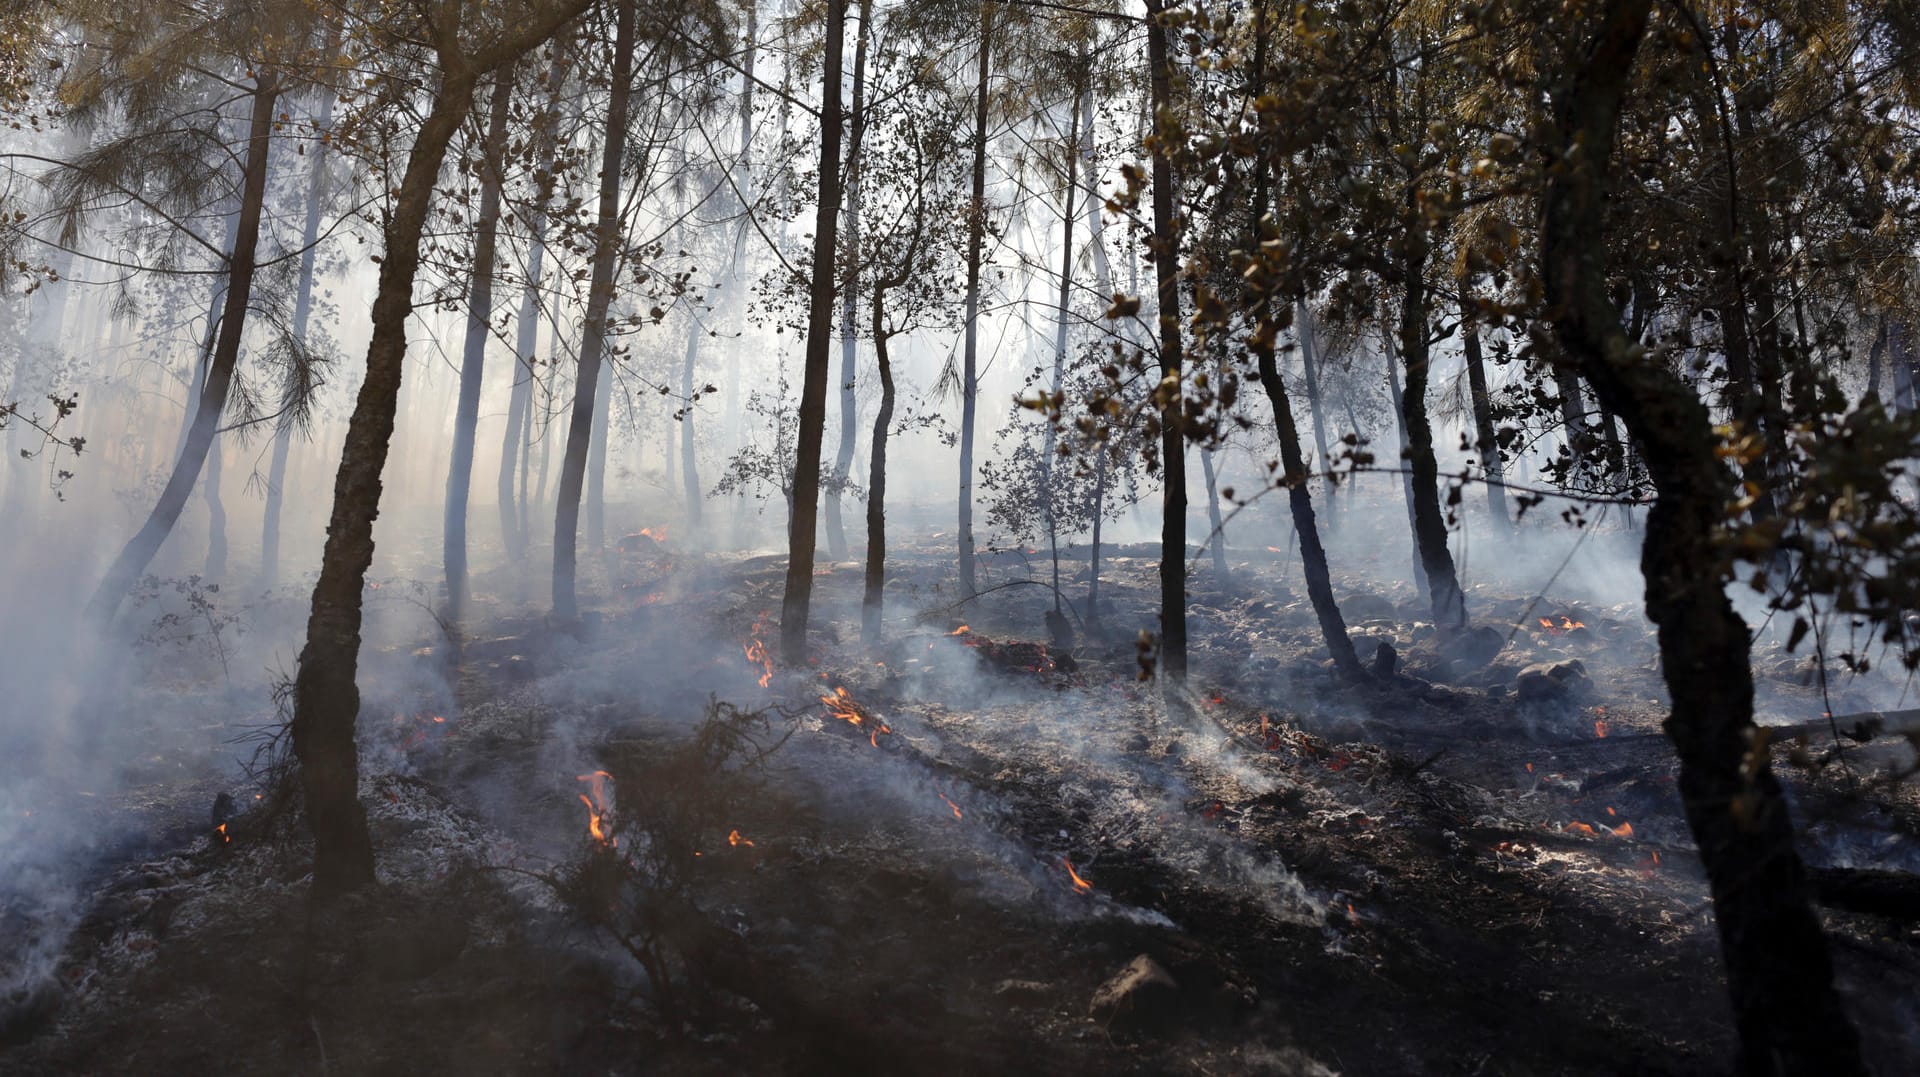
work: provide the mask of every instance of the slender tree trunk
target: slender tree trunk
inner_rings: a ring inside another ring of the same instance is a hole
[[[1160,413],[1163,496],[1162,513],[1160,677],[1169,703],[1182,699],[1187,673],[1186,551],[1187,511],[1184,388],[1182,369],[1182,333],[1179,291],[1181,222],[1175,218],[1172,167],[1163,147],[1152,154],[1153,260],[1156,272],[1161,384],[1156,391]],[[1157,118],[1171,113],[1171,64],[1163,22],[1164,0],[1147,0],[1147,45],[1152,111]]]
[[[221,488],[223,476],[223,454],[216,430],[216,435],[208,450],[204,476],[200,486],[209,514],[208,549],[203,576],[207,581],[217,583],[225,578],[228,551],[227,518]]]
[[[1868,381],[1862,403],[1879,403],[1881,399],[1882,368],[1887,348],[1888,334],[1888,316],[1882,312],[1877,318],[1876,330],[1870,346],[1869,356]]]
[[[1408,466],[1411,473],[1416,548],[1427,579],[1435,623],[1442,625],[1465,625],[1468,615],[1447,542],[1447,531],[1438,495],[1438,470],[1426,401],[1430,364],[1427,320],[1428,306],[1424,275],[1427,255],[1426,238],[1419,222],[1414,193],[1410,188],[1408,198],[1406,250],[1401,265],[1403,298],[1400,329],[1400,343],[1406,378],[1400,404],[1407,431]]]
[[[305,348],[312,309],[320,225],[325,201],[328,170],[325,141],[314,145],[304,226],[299,280],[292,325],[293,338],[298,346]],[[270,589],[279,582],[281,523],[287,467],[294,424],[282,421],[276,432],[267,485],[263,519],[261,580],[263,589]],[[323,132],[330,131],[335,98],[331,91],[322,90],[315,127]]]
[[[374,865],[364,809],[358,799],[358,764],[354,733],[359,700],[356,678],[365,576],[373,556],[373,532],[401,385],[421,237],[446,149],[469,109],[476,74],[453,66],[443,70],[432,106],[416,137],[387,227],[365,376],[347,432],[337,476],[331,520],[296,680],[292,739],[301,770],[307,816],[315,839],[313,897],[321,901],[373,882]]]
[[[881,638],[884,612],[885,556],[885,510],[887,445],[895,404],[895,384],[890,360],[884,310],[885,290],[877,280],[873,287],[871,331],[881,384],[881,400],[872,433],[869,466],[869,486],[866,513],[867,545],[862,614],[862,640],[870,646]]]
[[[963,596],[970,597],[978,593],[973,526],[973,488],[977,389],[978,319],[981,302],[981,273],[986,215],[985,172],[988,136],[990,70],[993,4],[980,6],[980,32],[977,68],[971,199],[969,212],[962,380],[962,410],[959,449],[958,537],[960,583]]]
[[[168,482],[142,528],[130,539],[103,578],[87,609],[88,620],[103,628],[111,621],[123,598],[159,550],[185,506],[217,434],[238,357],[253,280],[278,85],[268,76],[257,83],[253,94],[245,169],[235,240],[230,249],[224,312],[206,383],[196,405],[193,422]]]
[[[1085,93],[1076,95],[1072,109],[1068,142],[1075,150],[1066,154],[1067,171],[1062,191],[1062,244],[1051,386],[1054,393],[1064,393],[1065,367],[1071,312],[1071,289],[1073,278],[1073,238],[1075,221],[1082,111],[1086,97]],[[1058,524],[1055,509],[1054,470],[1057,457],[1057,426],[1049,419],[1043,433],[1042,469],[1040,498],[1053,568],[1054,608],[1056,614],[1061,613],[1062,595],[1060,590]]]
[[[585,492],[585,525],[587,549],[602,553],[606,547],[605,499],[606,469],[611,430],[611,407],[614,385],[612,377],[600,377],[596,386]],[[670,470],[673,430],[666,431],[667,451],[663,452],[663,472]],[[614,349],[610,345],[602,350],[601,373],[606,375]],[[642,457],[644,442],[636,442],[633,453],[636,462]],[[632,415],[632,403],[627,400],[629,419]]]
[[[1312,311],[1305,298],[1295,301],[1296,335],[1301,347],[1304,381],[1316,449],[1317,469],[1322,473],[1329,529],[1335,528],[1336,481],[1332,473],[1333,463],[1327,431],[1319,378],[1320,359],[1315,334],[1315,322]]]
[[[830,557],[837,560],[847,557],[847,546],[842,518],[843,489],[848,480],[856,446],[858,400],[856,393],[857,359],[857,308],[860,272],[862,147],[865,123],[865,83],[872,0],[860,0],[860,28],[856,41],[845,175],[847,273],[841,299],[840,344],[841,348],[839,437],[832,482],[826,497],[826,529]]]
[[[1217,586],[1224,587],[1230,583],[1230,572],[1225,547],[1224,520],[1220,505],[1213,452],[1210,448],[1203,446],[1201,452],[1202,471],[1208,500],[1207,507],[1210,531],[1209,542]]]
[[[695,376],[702,327],[696,321],[689,328],[682,378],[682,394],[685,401],[681,425],[681,466],[686,502],[687,522],[696,532],[702,525],[702,492],[698,468],[695,435]]]
[[[1107,449],[1100,447],[1095,466],[1095,480],[1091,535],[1086,625],[1089,634],[1099,631],[1101,620],[1099,592],[1103,529],[1106,499],[1109,486],[1109,463]]]
[[[544,308],[541,293],[546,247],[547,216],[546,205],[550,191],[543,186],[534,196],[527,220],[528,240],[527,276],[516,321],[516,360],[510,392],[509,411],[502,442],[501,464],[496,487],[504,550],[510,564],[518,566],[525,561],[531,525],[526,506],[527,451],[530,447],[538,326]],[[553,175],[557,148],[556,132],[561,96],[567,77],[566,46],[557,47],[547,77],[547,101],[537,127],[540,176]],[[515,503],[515,468],[519,470],[519,502]]]
[[[817,199],[809,315],[795,464],[791,486],[788,563],[782,605],[782,661],[790,665],[804,664],[818,523],[821,451],[824,438],[825,400],[830,371],[838,217],[841,209],[842,81],[846,0],[827,0]]]
[[[445,619],[458,631],[464,620],[468,598],[467,519],[479,409],[493,301],[498,231],[514,67],[510,62],[496,72],[487,131],[482,149],[481,191],[473,251],[472,275],[466,313],[464,345],[443,517],[443,556],[447,593]]]
[[[1467,371],[1478,451],[1487,483],[1488,510],[1495,534],[1511,534],[1512,526],[1508,513],[1503,483],[1504,474],[1497,434],[1492,418],[1490,397],[1478,324],[1474,319],[1475,306],[1465,281],[1462,281],[1460,297],[1462,319],[1460,328]]]
[[[1664,671],[1674,707],[1665,727],[1681,761],[1679,792],[1709,879],[1740,1041],[1740,1068],[1744,1074],[1864,1074],[1858,1039],[1833,986],[1831,964],[1804,868],[1793,846],[1793,823],[1765,747],[1755,749],[1749,631],[1726,596],[1729,555],[1718,535],[1736,483],[1718,456],[1712,418],[1697,396],[1662,364],[1650,362],[1624,331],[1607,292],[1604,207],[1616,125],[1633,61],[1648,24],[1651,0],[1617,0],[1601,10],[1596,31],[1552,98],[1559,166],[1547,170],[1540,241],[1547,302],[1561,346],[1639,443],[1658,495],[1647,522],[1642,558],[1648,614],[1658,626]]]
[[[1418,517],[1415,503],[1414,478],[1409,469],[1403,468],[1401,474],[1401,484],[1409,525],[1409,535],[1413,540],[1413,579],[1417,591],[1430,594],[1429,580],[1418,542]],[[1392,397],[1403,459],[1410,458],[1411,444],[1404,408],[1405,397],[1393,356],[1389,354],[1387,358],[1387,368],[1390,392]]]
[[[610,95],[603,152],[590,288],[573,395],[570,424],[559,484],[554,543],[552,598],[554,619],[569,625],[579,620],[576,579],[579,514],[599,398],[599,385],[609,310],[614,292],[614,271],[621,240],[620,190],[633,76],[636,0],[621,0],[617,8]]]

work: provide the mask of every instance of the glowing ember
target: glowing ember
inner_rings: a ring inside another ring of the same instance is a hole
[[[606,786],[611,777],[606,771],[595,771],[590,774],[578,776],[577,781],[588,782],[589,794],[580,794],[579,798],[588,810],[588,831],[596,844],[608,849],[617,848],[617,841],[608,831],[606,819],[611,808]]]
[[[1590,837],[1597,837],[1597,830],[1586,822],[1568,822],[1564,827],[1565,831]]]
[[[1350,924],[1358,925],[1359,919],[1353,904],[1349,902],[1345,905]]]
[[[1594,733],[1597,738],[1607,738],[1610,734],[1610,723],[1604,718],[1598,718],[1594,724]]]
[[[951,810],[954,818],[960,819],[964,818],[962,810],[952,799],[948,798],[945,794],[936,792],[936,794]]]
[[[1280,548],[1270,545],[1265,548],[1270,552],[1278,554],[1286,552]]]
[[[729,845],[737,847],[742,846],[752,847],[756,844],[751,840],[743,837],[738,829],[734,829],[729,832],[728,839]]]
[[[761,613],[750,632],[750,641],[744,645],[745,656],[748,661],[761,667],[762,671],[758,682],[761,687],[768,687],[773,676],[774,665],[763,637],[768,626],[770,611]]]
[[[231,843],[232,837],[228,832],[227,823],[221,823],[215,829],[220,836],[223,844]]]
[[[1619,826],[1608,829],[1614,836],[1622,838],[1631,838],[1635,835],[1630,822],[1623,821]]]
[[[963,624],[948,634],[950,636],[957,636],[964,635],[970,632],[970,626]]]
[[[1093,889],[1092,884],[1079,875],[1069,859],[1062,857],[1061,862],[1069,876],[1076,892],[1083,893],[1089,893]]]
[[[869,733],[870,744],[877,748],[878,735],[893,733],[889,725],[864,713],[842,685],[835,688],[831,694],[818,697],[832,716],[839,718]]]

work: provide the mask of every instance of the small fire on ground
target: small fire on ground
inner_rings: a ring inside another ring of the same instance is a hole
[[[1562,615],[1558,624],[1548,617],[1541,617],[1537,619],[1539,624],[1546,633],[1551,636],[1563,636],[1586,628],[1584,622],[1577,621],[1566,615]]]
[[[587,775],[578,776],[577,780],[588,783],[588,793],[579,794],[579,798],[588,809],[588,832],[596,844],[607,849],[617,848],[617,839],[612,836],[606,819],[611,811],[611,801],[607,791],[607,784],[611,779],[611,775],[604,771],[597,770]]]
[[[1061,861],[1076,893],[1091,893],[1093,885],[1080,875],[1076,870],[1070,859],[1062,856]]]
[[[878,736],[894,732],[886,722],[865,713],[844,686],[836,686],[831,693],[818,697],[833,717],[843,720],[868,733],[871,746],[878,747]]]
[[[761,614],[750,631],[750,640],[744,645],[745,657],[751,663],[760,667],[762,671],[757,681],[762,688],[768,687],[773,677],[774,665],[764,639],[770,616],[770,610]]]

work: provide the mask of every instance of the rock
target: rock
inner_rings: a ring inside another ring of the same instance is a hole
[[[1575,701],[1593,692],[1593,684],[1582,662],[1576,658],[1552,663],[1536,663],[1521,670],[1515,680],[1516,695],[1522,702]]]
[[[1071,654],[1064,651],[1050,652],[1055,671],[1066,673],[1076,672],[1078,668],[1078,663]]]
[[[1368,592],[1361,591],[1352,593],[1340,603],[1341,610],[1346,619],[1356,622],[1379,619],[1393,620],[1397,613],[1395,605],[1386,597]]]
[[[1031,980],[1007,979],[998,982],[993,989],[994,996],[1012,1005],[1033,1006],[1045,1004],[1051,992],[1050,986],[1044,982]]]
[[[1151,745],[1150,737],[1143,733],[1136,733],[1127,740],[1124,746],[1126,750],[1139,752],[1148,750]]]
[[[1073,647],[1076,641],[1074,631],[1066,616],[1057,610],[1050,609],[1045,612],[1045,621],[1048,631],[1050,644],[1055,648],[1064,650]]]
[[[1442,639],[1437,648],[1437,654],[1444,662],[1452,664],[1455,672],[1460,675],[1485,667],[1495,659],[1505,647],[1505,636],[1498,630],[1490,626],[1481,626],[1461,631]]]
[[[1372,671],[1375,676],[1382,679],[1390,678],[1394,674],[1398,661],[1397,650],[1383,638],[1378,644],[1372,659]]]
[[[1126,967],[1095,991],[1090,1006],[1090,1015],[1113,1030],[1142,1031],[1170,1028],[1180,1024],[1182,995],[1180,985],[1164,967],[1147,955],[1143,954],[1134,958]]]

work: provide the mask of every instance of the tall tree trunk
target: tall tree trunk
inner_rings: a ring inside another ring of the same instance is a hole
[[[1411,473],[1416,549],[1427,579],[1435,624],[1457,626],[1466,624],[1467,612],[1447,542],[1447,531],[1438,496],[1438,470],[1426,400],[1430,366],[1427,319],[1428,305],[1424,275],[1427,257],[1427,239],[1422,228],[1414,188],[1408,190],[1405,245],[1401,268],[1403,298],[1400,323],[1400,346],[1406,373],[1400,408],[1406,424],[1409,469]]]
[[[1303,297],[1295,301],[1296,336],[1300,344],[1305,388],[1315,442],[1317,466],[1323,477],[1329,528],[1335,527],[1336,481],[1332,473],[1333,463],[1327,431],[1319,378],[1320,359],[1315,332],[1315,321],[1311,308]]]
[[[754,69],[757,52],[758,20],[757,16],[758,0],[741,0],[745,13],[744,51],[738,113],[739,127],[739,149],[732,164],[733,178],[731,185],[741,217],[736,226],[728,275],[725,325],[743,339],[747,329],[746,311],[747,285],[744,269],[748,236],[752,226],[749,216],[753,209],[751,146],[753,113]],[[728,362],[722,452],[729,456],[744,444],[742,433],[742,362]],[[736,508],[744,504],[744,498],[735,496]]]
[[[225,307],[206,382],[197,402],[193,422],[167,484],[141,529],[131,538],[106,573],[87,607],[87,618],[102,629],[111,621],[123,598],[161,547],[189,497],[215,438],[231,384],[252,289],[277,91],[275,78],[263,75],[256,83],[252,101],[247,152],[235,238],[228,257]]]
[[[1172,167],[1163,145],[1156,140],[1152,161],[1153,251],[1158,295],[1156,310],[1160,341],[1160,384],[1155,393],[1160,414],[1162,483],[1161,620],[1159,671],[1166,699],[1172,704],[1183,699],[1187,670],[1186,552],[1187,506],[1185,445],[1186,429],[1182,367],[1182,333],[1179,291],[1181,223],[1175,218]],[[1147,45],[1151,104],[1157,134],[1161,118],[1171,116],[1171,64],[1163,21],[1164,0],[1147,0]]]
[[[826,496],[826,531],[830,557],[838,561],[848,555],[842,515],[843,490],[848,480],[856,446],[858,400],[856,394],[858,297],[860,270],[862,148],[865,124],[865,78],[873,0],[860,0],[860,27],[856,42],[844,185],[848,259],[841,301],[840,344],[841,348],[839,437],[831,487]]]
[[[1728,551],[1717,535],[1736,483],[1719,458],[1711,416],[1698,397],[1661,363],[1653,362],[1625,333],[1607,292],[1604,208],[1616,126],[1635,54],[1648,24],[1651,0],[1617,0],[1601,10],[1596,31],[1553,95],[1557,167],[1547,169],[1540,242],[1547,300],[1561,346],[1638,442],[1658,495],[1648,518],[1642,557],[1648,614],[1658,626],[1663,665],[1673,707],[1665,727],[1680,759],[1679,792],[1710,882],[1740,1041],[1740,1069],[1749,1074],[1864,1074],[1856,1034],[1833,987],[1831,964],[1802,863],[1795,852],[1789,810],[1753,723],[1749,631],[1727,598]]]
[[[960,585],[964,598],[978,593],[973,526],[973,497],[975,426],[977,403],[978,316],[981,303],[981,273],[986,215],[985,174],[988,136],[990,69],[993,4],[981,4],[976,84],[971,197],[969,213],[962,372],[962,410],[959,448],[958,536]]]
[[[890,360],[884,311],[885,289],[877,280],[873,286],[871,331],[881,385],[881,401],[874,422],[870,449],[868,495],[866,513],[867,545],[862,612],[862,641],[870,645],[877,643],[881,637],[884,613],[885,558],[885,510],[887,446],[895,404],[895,384]]]
[[[356,676],[365,574],[373,556],[373,525],[379,510],[381,479],[393,431],[406,350],[406,324],[412,312],[412,293],[419,262],[419,242],[446,149],[469,107],[475,76],[456,68],[443,72],[431,109],[416,137],[387,227],[365,376],[347,432],[336,480],[334,506],[295,685],[293,745],[300,764],[308,818],[315,840],[313,893],[320,901],[372,882],[374,864],[364,810],[357,798],[358,768],[354,729],[359,703]]]
[[[782,604],[782,661],[790,665],[804,664],[818,523],[821,449],[824,438],[825,400],[830,371],[838,217],[841,209],[842,81],[846,0],[827,0],[817,199],[810,302],[796,456],[791,485],[788,562]]]
[[[1863,403],[1879,403],[1881,399],[1881,388],[1883,361],[1887,350],[1888,330],[1888,316],[1882,312],[1876,319],[1876,329],[1870,345],[1868,377]]]
[[[1429,580],[1418,542],[1418,520],[1413,476],[1410,469],[1403,468],[1401,472],[1401,484],[1409,526],[1409,535],[1413,540],[1412,575],[1417,592],[1430,593]],[[1404,409],[1404,395],[1394,358],[1390,353],[1387,358],[1387,369],[1390,389],[1400,442],[1402,459],[1410,458],[1410,437]]]
[[[208,536],[208,547],[203,576],[207,581],[217,583],[225,577],[228,551],[227,520],[221,488],[223,473],[223,455],[217,433],[209,447],[205,468],[205,474],[200,486],[209,513]]]
[[[580,508],[599,397],[599,385],[609,310],[614,292],[614,271],[622,236],[619,200],[633,76],[636,0],[619,0],[606,133],[604,142],[590,288],[576,375],[568,436],[559,483],[554,542],[552,597],[554,619],[567,624],[578,621],[576,574]]]
[[[468,597],[467,518],[479,408],[492,309],[498,230],[514,66],[511,62],[496,72],[488,125],[482,149],[480,202],[473,251],[472,274],[466,314],[464,345],[443,516],[443,556],[447,593],[445,620],[458,631],[465,616]]]
[[[1479,328],[1475,315],[1475,307],[1467,283],[1463,280],[1460,287],[1461,323],[1460,328],[1467,371],[1477,446],[1486,480],[1489,516],[1496,534],[1511,534],[1512,526],[1508,513],[1503,482],[1504,476],[1497,432],[1492,419],[1489,387],[1486,375]]]
[[[326,195],[328,169],[326,153],[327,142],[315,143],[309,179],[306,213],[302,236],[302,252],[292,327],[294,342],[305,348],[312,309],[320,226]],[[282,421],[276,432],[267,484],[263,518],[261,579],[263,589],[270,589],[279,582],[281,523],[287,467],[294,424]],[[322,132],[330,131],[335,100],[332,91],[322,90],[315,127]]]
[[[1224,520],[1220,505],[1213,450],[1203,445],[1201,452],[1203,479],[1208,500],[1207,508],[1210,531],[1208,543],[1211,553],[1215,577],[1215,586],[1224,587],[1230,582],[1230,573],[1225,545]]]
[[[687,522],[696,532],[702,525],[702,493],[698,467],[695,437],[695,374],[702,328],[696,320],[689,328],[685,357],[682,373],[682,394],[685,401],[681,425],[681,466],[686,502]]]
[[[547,201],[550,191],[544,186],[535,192],[527,218],[528,242],[527,274],[516,321],[516,362],[511,383],[508,418],[503,435],[500,470],[496,486],[504,550],[510,564],[518,566],[525,561],[531,525],[526,506],[527,451],[530,447],[539,321],[544,309],[540,291],[546,253]],[[557,48],[547,76],[547,101],[537,127],[539,176],[553,175],[558,144],[555,134],[567,71],[565,45]],[[516,506],[516,464],[519,472],[519,500]]]
[[[584,500],[586,544],[588,549],[597,553],[606,550],[605,494],[607,461],[611,429],[611,408],[614,386],[612,377],[601,377],[596,386]],[[603,350],[601,373],[606,373],[613,350],[610,346]],[[635,443],[634,454],[636,462],[641,457],[644,443]],[[671,453],[663,453],[663,471],[670,469]],[[670,451],[673,433],[670,429],[665,436]],[[626,401],[630,419],[632,408],[630,401]]]
[[[1099,633],[1101,624],[1099,585],[1100,581],[1103,528],[1106,499],[1109,487],[1109,463],[1107,449],[1103,446],[1095,450],[1099,453],[1095,466],[1095,481],[1091,531],[1087,605],[1085,625],[1089,634]]]
[[[1081,131],[1086,93],[1076,94],[1071,113],[1065,180],[1062,191],[1062,235],[1061,268],[1058,292],[1051,388],[1055,393],[1064,393],[1065,365],[1070,325],[1074,251],[1073,247]],[[1053,569],[1054,612],[1062,613],[1062,594],[1060,590],[1058,524],[1055,510],[1054,471],[1057,455],[1057,426],[1050,419],[1043,432],[1040,499]]]

